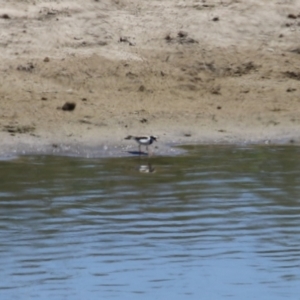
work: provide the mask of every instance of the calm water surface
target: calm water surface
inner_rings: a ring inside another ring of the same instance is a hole
[[[252,147],[248,148],[205,146],[191,149],[190,155],[179,157],[155,157],[151,159],[134,157],[103,159],[93,159],[54,157],[22,157],[12,161],[0,161],[0,299],[173,299],[300,299],[300,149],[296,147]],[[150,169],[154,173],[143,173]]]

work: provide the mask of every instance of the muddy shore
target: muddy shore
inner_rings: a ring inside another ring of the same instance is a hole
[[[0,156],[27,154],[55,154],[89,156],[123,156],[138,148],[134,142],[123,140],[128,135],[155,135],[159,137],[155,150],[158,155],[178,153],[174,145],[191,144],[300,144],[300,46],[299,42],[300,20],[300,1],[241,1],[235,0],[213,1],[148,1],[106,0],[100,1],[72,0],[11,2],[0,0],[1,49],[0,110]]]

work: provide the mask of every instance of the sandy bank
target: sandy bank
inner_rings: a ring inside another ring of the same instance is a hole
[[[0,112],[0,155],[11,153],[62,153],[88,156],[97,153],[108,155],[123,155],[136,148],[136,144],[123,140],[126,135],[154,134],[160,137],[156,150],[160,155],[174,151],[168,145],[198,143],[228,143],[232,144],[257,143],[299,143],[300,105],[299,91],[300,75],[299,55],[300,1],[229,1],[124,1],[92,1],[78,0],[9,2],[2,0],[0,4],[1,47]],[[66,101],[77,104],[73,111],[61,110]]]

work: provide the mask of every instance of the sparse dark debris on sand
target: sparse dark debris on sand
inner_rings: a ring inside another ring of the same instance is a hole
[[[13,125],[6,125],[3,127],[3,131],[6,131],[12,134],[21,133],[19,134],[31,133],[36,130],[34,126],[30,126],[24,125],[25,126]]]
[[[62,110],[65,111],[73,111],[75,109],[76,105],[76,103],[74,102],[67,102],[62,106]]]

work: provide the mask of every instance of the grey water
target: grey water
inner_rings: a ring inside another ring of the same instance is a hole
[[[8,161],[0,161],[0,299],[167,299],[300,299],[300,150],[297,146],[253,147],[202,146],[189,148],[188,154],[177,157],[133,157],[97,159],[45,156],[27,156]]]

